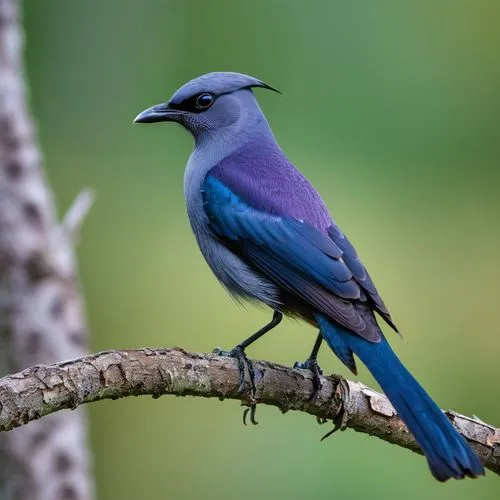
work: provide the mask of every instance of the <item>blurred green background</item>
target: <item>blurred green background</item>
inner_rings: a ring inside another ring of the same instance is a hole
[[[270,311],[237,308],[211,275],[191,235],[183,203],[183,170],[192,146],[191,138],[178,126],[132,126],[132,119],[144,108],[166,100],[184,82],[207,71],[225,70],[249,73],[284,91],[282,96],[257,90],[258,96],[280,142],[291,159],[319,189],[340,225],[355,243],[404,336],[404,342],[391,334],[392,343],[410,368],[441,405],[500,425],[500,405],[497,388],[500,341],[498,318],[500,291],[499,243],[500,77],[500,3],[496,0],[459,1],[267,1],[93,0],[89,1],[24,1],[28,69],[33,110],[37,119],[49,177],[62,213],[85,185],[96,189],[98,199],[84,228],[79,260],[92,334],[91,350],[153,346],[176,346],[203,351],[232,346],[270,319]],[[326,428],[317,426],[313,417],[259,407],[257,427],[243,427],[239,403],[166,397],[156,400],[143,398],[91,404],[91,437],[100,499],[174,498],[179,499],[356,499],[364,497],[391,499],[485,499],[498,497],[500,481],[492,474],[481,480],[439,484],[433,480],[422,457],[351,430],[319,443]],[[288,321],[249,351],[250,356],[289,364],[307,357],[316,333],[306,325]],[[325,372],[347,373],[326,348],[319,357]],[[358,377],[367,384],[375,384],[364,369]]]

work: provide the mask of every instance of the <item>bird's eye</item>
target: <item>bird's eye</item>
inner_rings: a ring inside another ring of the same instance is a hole
[[[203,93],[198,96],[196,100],[196,108],[204,110],[211,106],[212,102],[213,103],[214,99],[213,95],[212,95],[208,93]]]

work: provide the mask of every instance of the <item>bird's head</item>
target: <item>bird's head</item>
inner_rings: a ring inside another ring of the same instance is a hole
[[[140,113],[135,119],[134,123],[178,122],[193,134],[196,138],[208,131],[218,131],[239,122],[242,117],[253,115],[256,110],[260,111],[251,89],[257,87],[278,91],[256,78],[244,74],[229,72],[215,72],[203,75],[190,81],[177,90],[168,102],[153,106]]]

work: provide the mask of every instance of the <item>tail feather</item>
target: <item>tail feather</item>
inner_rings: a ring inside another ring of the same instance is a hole
[[[347,347],[364,363],[377,381],[420,446],[428,461],[432,474],[440,481],[445,481],[450,478],[476,477],[484,474],[484,468],[477,456],[465,440],[455,429],[445,415],[400,361],[383,336],[379,343],[372,343],[350,332],[341,326],[333,324],[322,315],[317,314],[316,318],[323,336],[334,352],[339,352],[339,345],[344,346],[342,359],[349,360],[345,352]]]

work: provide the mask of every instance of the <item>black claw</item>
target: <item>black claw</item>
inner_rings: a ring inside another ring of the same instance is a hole
[[[238,386],[238,392],[243,394],[245,387],[245,361],[244,354],[239,351],[232,350],[230,356],[235,358],[237,360],[239,373]]]
[[[228,355],[236,359],[238,363],[239,375],[239,383],[238,392],[243,393],[245,389],[245,369],[248,371],[250,387],[249,392],[249,396],[251,400],[254,400],[256,390],[255,383],[255,374],[252,362],[248,358],[244,350],[241,346],[237,346],[230,351]]]
[[[256,410],[257,408],[256,404],[253,404],[251,408],[250,415],[250,419],[253,425],[258,425],[259,422],[255,419]]]
[[[314,361],[314,362],[310,368],[312,372],[313,376],[313,383],[314,391],[311,400],[315,400],[322,388],[322,383],[321,379],[322,371],[318,365],[316,361]]]
[[[322,437],[320,441],[324,441],[324,440],[332,435],[341,428],[339,427],[341,426],[337,426],[335,423],[333,428],[334,429],[332,429]]]
[[[238,392],[243,394],[245,387],[245,369],[248,371],[250,384],[250,394],[252,400],[255,393],[255,374],[252,362],[248,358],[244,350],[241,346],[237,346],[230,351],[224,351],[217,347],[212,352],[224,357],[230,357],[237,360],[239,373],[238,386]]]
[[[250,407],[245,409],[243,415],[243,421],[244,425],[247,425],[247,421],[246,421],[248,413],[250,413],[250,422],[254,425],[258,425],[258,420],[257,422],[255,418],[256,410],[256,404],[251,404]]]
[[[313,391],[309,400],[314,401],[317,397],[321,391],[322,387],[321,377],[323,373],[317,362],[317,358],[310,358],[303,362],[297,362],[294,364],[294,368],[308,369],[312,372],[313,380],[312,378],[313,387]]]
[[[221,356],[231,357],[237,360],[239,373],[238,386],[238,393],[243,394],[245,391],[245,370],[248,371],[249,381],[250,387],[247,396],[251,403],[249,407],[244,410],[243,417],[243,421],[244,425],[247,425],[247,417],[250,413],[250,421],[253,425],[257,425],[258,423],[255,418],[256,411],[255,396],[256,391],[255,382],[255,373],[252,362],[248,358],[243,347],[239,345],[229,351],[224,351],[218,348],[214,349],[213,352]]]
[[[342,408],[341,411],[334,417],[332,421],[334,425],[333,429],[331,430],[322,437],[321,440],[322,441],[329,437],[337,431],[340,430],[344,430],[344,411]]]

